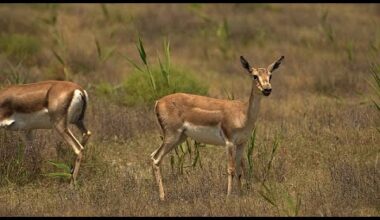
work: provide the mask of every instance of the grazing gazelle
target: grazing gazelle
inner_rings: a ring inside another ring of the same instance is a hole
[[[75,184],[79,169],[82,156],[83,147],[92,133],[86,128],[83,122],[85,112],[88,100],[88,96],[86,91],[78,85],[72,82],[64,81],[41,81],[43,82],[19,85],[13,85],[5,88],[0,91],[0,127],[10,130],[17,130],[22,131],[21,133],[26,144],[25,152],[27,153],[32,147],[31,143],[33,138],[32,131],[35,129],[49,129],[54,128],[73,149],[77,156],[74,169],[72,171],[72,177],[71,182]],[[73,124],[77,126],[83,135],[81,143],[76,139],[68,128],[68,124]]]
[[[228,167],[228,182],[227,195],[231,194],[233,179],[236,174],[239,192],[241,188],[241,176],[242,154],[245,146],[254,126],[259,111],[262,95],[266,96],[270,95],[272,89],[270,83],[272,72],[278,68],[284,58],[284,55],[266,68],[252,68],[248,62],[241,56],[240,60],[243,66],[248,72],[252,80],[252,85],[250,97],[248,102],[244,102],[236,100],[225,100],[183,93],[177,93],[166,96],[156,101],[155,107],[155,111],[157,119],[163,134],[163,143],[150,155],[153,162],[153,169],[159,189],[160,200],[164,200],[165,196],[160,169],[160,164],[163,158],[169,151],[183,142],[188,137],[205,144],[218,145],[225,146],[227,151]]]

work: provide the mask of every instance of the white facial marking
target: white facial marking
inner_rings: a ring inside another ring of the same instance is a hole
[[[185,134],[195,140],[202,143],[216,145],[225,145],[225,140],[223,132],[220,126],[219,125],[215,126],[203,126],[195,125],[191,123],[185,121],[184,126]]]

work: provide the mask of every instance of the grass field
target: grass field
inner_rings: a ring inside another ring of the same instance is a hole
[[[380,5],[373,4],[0,4],[0,83],[2,87],[10,84],[27,83],[50,79],[71,80],[81,85],[88,91],[90,99],[85,121],[93,135],[85,149],[76,189],[71,188],[64,169],[74,164],[75,154],[53,130],[37,130],[33,157],[23,158],[23,144],[18,133],[0,129],[0,216],[380,216],[380,210],[380,118],[380,114],[373,101],[379,102],[372,72],[380,74]],[[160,203],[156,183],[152,175],[150,155],[162,142],[153,109],[156,98],[175,91],[184,91],[218,98],[248,100],[252,83],[239,62],[239,55],[246,57],[254,67],[265,67],[283,55],[285,59],[279,69],[273,74],[271,95],[263,100],[257,122],[254,145],[250,145],[244,155],[244,160],[252,160],[252,172],[246,175],[241,197],[236,192],[226,201],[227,183],[226,149],[219,146],[192,146],[190,154],[185,145],[168,154],[161,167],[168,200]],[[139,53],[139,37],[146,53],[147,66],[143,63]],[[156,81],[156,91],[151,88],[150,75]],[[164,70],[170,70],[168,85],[165,76]]]

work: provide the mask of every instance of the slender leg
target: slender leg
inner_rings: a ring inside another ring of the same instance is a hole
[[[58,132],[68,144],[72,147],[74,151],[77,156],[75,163],[74,171],[73,171],[71,183],[76,184],[76,178],[78,174],[79,169],[82,157],[82,153],[83,147],[79,142],[73,135],[69,129],[68,130],[67,124],[65,119],[63,119],[58,122],[55,127]]]
[[[231,142],[227,141],[226,145],[227,149],[227,156],[228,170],[227,168],[228,176],[228,181],[227,196],[230,196],[232,191],[233,177],[234,179],[235,173],[235,164],[236,146]]]
[[[243,160],[242,155],[244,151],[244,146],[246,145],[238,145],[236,151],[236,162],[235,160],[236,166],[237,182],[239,194],[241,194],[241,184],[242,168],[245,169],[243,164],[244,164]]]
[[[160,164],[164,156],[171,150],[176,146],[183,142],[185,139],[185,135],[182,134],[182,132],[178,132],[174,133],[167,132],[167,135],[164,137],[163,142],[159,148],[154,151],[151,155],[151,159],[153,160],[153,171],[155,175],[156,181],[158,185],[159,189],[159,193],[160,199],[161,201],[165,200],[165,195],[163,185],[162,176],[160,170]]]
[[[81,132],[82,134],[82,138],[81,145],[84,147],[86,144],[88,140],[91,135],[91,133],[85,126],[83,121],[82,120],[75,123],[75,124]]]

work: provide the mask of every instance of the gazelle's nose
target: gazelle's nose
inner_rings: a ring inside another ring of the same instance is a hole
[[[265,87],[264,92],[269,93],[273,90],[270,88],[266,88]]]
[[[265,96],[269,96],[271,92],[272,89],[270,88],[266,88],[262,90],[262,92]]]

